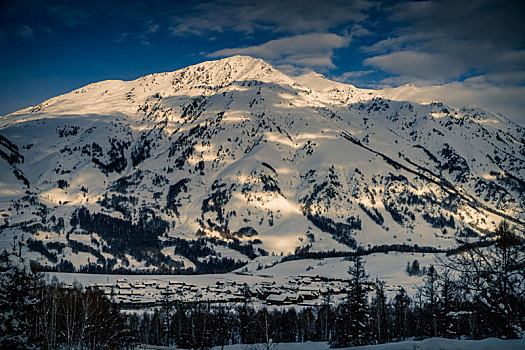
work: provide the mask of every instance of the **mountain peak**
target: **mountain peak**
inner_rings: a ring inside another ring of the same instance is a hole
[[[386,100],[375,92],[332,81],[314,72],[298,77],[289,77],[262,60],[247,56],[236,56],[190,66],[173,72],[154,74],[131,81],[108,81],[91,84],[0,120],[0,167],[10,170],[0,172],[0,213],[4,219],[2,233],[32,235],[31,253],[41,264],[54,265],[63,259],[78,267],[94,262],[115,266],[203,266],[204,256],[227,257],[246,261],[259,254],[304,251],[351,250],[361,247],[387,245],[450,246],[458,235],[480,236],[504,218],[523,227],[524,187],[519,175],[524,172],[523,129],[487,113],[471,109],[458,110],[439,103],[423,104]]]
[[[189,68],[199,69],[204,68],[208,70],[210,74],[219,74],[226,73],[230,74],[230,79],[239,81],[246,80],[253,80],[270,81],[292,83],[289,77],[262,59],[244,55],[237,55],[218,60],[203,62],[203,63],[188,67]]]
[[[255,63],[262,63],[268,65],[269,65],[267,62],[262,59],[253,57],[248,55],[236,55],[227,57],[214,61],[207,61],[210,62],[228,62],[237,64],[240,63],[248,63],[246,64]]]

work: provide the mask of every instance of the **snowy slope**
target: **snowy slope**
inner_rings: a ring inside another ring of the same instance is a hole
[[[457,237],[467,235],[477,239],[485,237],[504,217],[524,231],[525,175],[525,129],[501,116],[473,108],[456,110],[436,102],[425,104],[385,100],[377,92],[331,81],[316,73],[290,78],[260,59],[239,56],[207,62],[173,72],[149,75],[133,81],[107,81],[96,83],[0,118],[0,212],[3,222],[0,238],[4,246],[22,234],[33,239],[26,253],[45,266],[71,262],[76,268],[91,263],[118,268],[194,268],[226,258],[245,262],[260,254],[285,254],[301,251],[351,250],[379,245],[404,244],[445,248],[453,245]]]

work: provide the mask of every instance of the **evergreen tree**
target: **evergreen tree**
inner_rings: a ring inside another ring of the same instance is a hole
[[[372,323],[372,327],[374,331],[374,336],[377,342],[381,344],[389,341],[389,336],[390,332],[389,328],[389,313],[387,301],[384,289],[385,283],[376,279],[375,286],[375,294],[372,300],[371,305],[370,311]]]
[[[11,251],[4,250],[0,256],[0,349],[35,349],[35,339],[30,339],[31,326],[35,324],[34,315],[34,308],[37,301],[34,295],[34,290],[38,281],[38,277],[31,271],[28,260],[24,259],[21,254],[23,242],[14,243]]]
[[[339,308],[337,313],[335,337],[332,342],[332,347],[342,347],[366,345],[371,341],[367,292],[365,286],[368,276],[365,272],[364,266],[360,256],[353,257],[353,266],[349,267],[350,280],[349,291],[345,301]]]
[[[172,335],[170,331],[171,329],[170,325],[173,307],[173,301],[170,295],[166,294],[162,299],[162,311],[164,314],[164,320],[165,336],[164,345],[168,346],[172,345],[171,344]]]
[[[216,310],[214,320],[216,325],[215,328],[215,344],[220,345],[222,350],[225,344],[226,346],[229,342],[230,337],[232,328],[231,316],[226,307],[221,305]]]
[[[239,336],[241,344],[254,344],[254,334],[256,326],[255,323],[255,312],[252,306],[248,301],[248,299],[245,299],[245,302],[240,305],[237,309],[239,328]]]
[[[424,284],[422,288],[423,295],[426,300],[425,310],[426,316],[428,336],[436,337],[441,334],[439,333],[440,326],[439,328],[441,317],[441,308],[439,296],[439,277],[436,270],[432,264],[424,280]]]
[[[412,316],[412,328],[410,332],[412,336],[423,337],[428,335],[428,324],[427,320],[428,316],[426,313],[426,306],[423,288],[419,287],[416,291],[413,299],[412,308],[413,312],[411,316]]]
[[[397,293],[394,299],[393,306],[393,325],[392,334],[395,340],[400,341],[404,339],[409,335],[408,331],[408,327],[410,314],[410,305],[411,301],[404,288],[401,288]]]
[[[458,333],[457,329],[457,325],[455,321],[456,315],[453,311],[459,308],[458,304],[458,293],[452,281],[450,271],[445,269],[440,276],[439,286],[440,290],[439,289],[441,304],[442,324],[440,333],[449,338],[456,338]]]
[[[302,310],[298,315],[298,319],[300,320],[299,324],[301,331],[301,336],[298,340],[302,342],[309,341],[313,341],[315,316],[312,310],[308,308],[309,309]]]
[[[283,312],[281,319],[281,323],[279,329],[279,331],[281,334],[279,341],[282,342],[295,342],[299,339],[297,337],[298,329],[297,331],[298,325],[298,316],[296,311],[293,307]]]

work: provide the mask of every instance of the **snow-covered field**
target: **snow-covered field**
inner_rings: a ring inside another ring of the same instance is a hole
[[[457,340],[438,338],[433,338],[420,341],[406,341],[395,343],[346,348],[344,349],[361,350],[456,350],[521,350],[525,349],[525,339],[513,340],[504,340],[492,338],[481,340]],[[271,349],[278,350],[326,350],[330,349],[329,345],[325,342],[306,342],[304,343],[288,343],[274,344]],[[261,350],[266,349],[266,344],[252,344],[248,345],[240,344],[223,346],[225,350]],[[169,347],[155,346],[144,346],[145,349],[174,349]],[[211,350],[218,350],[223,349],[220,347],[215,347]]]
[[[302,305],[318,305],[324,303],[321,293],[327,290],[336,290],[346,287],[345,281],[349,277],[347,271],[352,262],[345,258],[303,259],[274,264],[275,257],[261,257],[238,271],[224,274],[182,275],[115,275],[64,273],[47,273],[48,278],[56,277],[62,282],[68,284],[77,282],[85,286],[96,286],[106,291],[115,301],[134,304],[148,303],[160,301],[168,293],[174,298],[188,301],[193,300],[234,301],[242,297],[242,289],[247,286],[253,291],[264,289],[277,292],[295,294],[312,290],[318,297]],[[387,295],[391,297],[403,286],[411,295],[421,283],[422,277],[408,275],[405,270],[408,263],[418,260],[421,266],[430,266],[435,258],[433,254],[389,252],[372,254],[364,257],[365,267],[371,281],[378,279],[386,282]],[[315,277],[330,279],[322,281]],[[335,292],[334,303],[338,300]],[[265,263],[270,267],[264,269]]]

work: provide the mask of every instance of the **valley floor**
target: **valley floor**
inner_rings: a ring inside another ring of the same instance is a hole
[[[59,281],[68,284],[78,282],[84,286],[96,286],[104,291],[113,301],[124,304],[131,309],[162,302],[166,296],[183,301],[208,300],[226,302],[238,302],[243,296],[242,291],[245,285],[253,292],[266,290],[271,294],[289,293],[291,297],[308,292],[314,293],[314,299],[303,302],[304,306],[321,305],[324,301],[322,297],[323,291],[334,295],[333,301],[337,301],[346,287],[349,276],[348,272],[351,262],[345,258],[305,259],[279,263],[281,257],[260,257],[235,272],[223,274],[183,275],[120,275],[61,273],[49,273],[49,277],[56,276]],[[389,252],[391,253],[376,253],[364,257],[365,268],[372,283],[377,278],[386,282],[386,293],[390,298],[403,286],[409,295],[414,293],[417,286],[422,283],[422,276],[409,276],[406,271],[406,265],[416,260],[427,268],[436,261],[434,254]],[[254,296],[254,301],[259,300]]]

